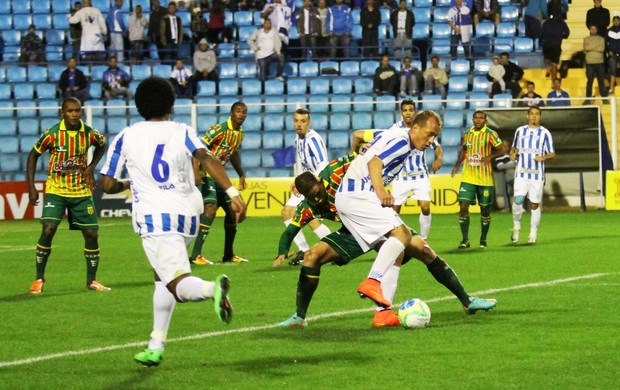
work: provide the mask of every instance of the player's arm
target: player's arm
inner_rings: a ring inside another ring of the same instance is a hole
[[[205,149],[201,148],[194,151],[194,157],[199,160],[201,165],[221,187],[226,189],[226,192],[231,199],[231,208],[235,213],[237,217],[237,221],[240,222],[244,220],[247,209],[247,206],[240,196],[238,191],[232,184],[223,165],[209,152]]]
[[[280,266],[285,260],[289,250],[294,238],[302,228],[296,224],[290,223],[282,234],[279,241],[278,250],[278,255],[273,263],[273,268]]]
[[[194,171],[195,185],[199,187],[202,183],[202,179],[200,171],[200,163],[197,159],[193,158],[192,161],[193,173]]]
[[[511,161],[515,161],[516,160],[519,153],[519,150],[513,146],[510,151],[510,159]]]
[[[125,191],[130,188],[130,180],[119,180],[111,176],[102,175],[102,188],[104,193],[110,194],[114,194]]]
[[[231,154],[230,161],[232,165],[239,177],[239,190],[243,191],[244,190],[246,189],[245,174],[244,170],[242,166],[241,157],[239,151],[237,150]]]
[[[84,180],[86,184],[91,190],[95,188],[96,181],[95,180],[94,172],[97,165],[103,156],[105,152],[105,144],[101,145],[102,144],[94,144],[94,150],[92,160],[90,164],[85,168],[84,173]]]
[[[370,179],[376,194],[380,201],[383,207],[392,207],[394,202],[394,198],[386,189],[383,183],[383,162],[379,157],[375,156],[368,163],[369,173]]]
[[[434,149],[435,157],[435,159],[431,165],[431,170],[434,172],[438,171],[441,167],[442,165],[442,161],[443,153],[441,145],[438,144]]]
[[[499,145],[495,146],[492,146],[492,151],[491,155],[485,156],[481,159],[483,163],[487,164],[491,163],[492,160],[503,155],[508,151],[509,147],[508,143],[506,141],[502,141]]]
[[[535,161],[541,162],[544,161],[554,159],[556,154],[554,153],[556,152],[552,152],[545,155],[535,157]]]
[[[459,154],[456,161],[451,173],[451,177],[455,177],[454,176],[460,169],[461,164],[462,164],[465,159],[467,151],[467,147],[463,142],[459,151]]]
[[[363,150],[358,150],[360,144],[363,149],[363,143],[367,143],[373,139],[375,130],[369,129],[365,129],[359,130],[354,131],[352,139],[351,154],[356,153],[363,154]]]
[[[27,179],[29,191],[29,201],[31,205],[37,205],[39,196],[38,192],[35,187],[34,179],[35,175],[37,161],[41,155],[34,147],[30,152],[28,156],[27,163]]]

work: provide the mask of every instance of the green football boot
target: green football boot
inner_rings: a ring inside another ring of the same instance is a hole
[[[139,353],[134,356],[134,360],[142,365],[150,367],[159,365],[163,359],[163,355],[164,349],[148,349],[148,348],[143,351]]]

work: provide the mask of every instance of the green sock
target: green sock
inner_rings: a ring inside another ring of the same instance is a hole
[[[84,249],[84,255],[86,262],[87,274],[86,283],[87,287],[92,281],[96,280],[96,275],[99,263],[100,255],[100,250],[97,244],[90,246],[96,246],[90,249],[87,243]]]
[[[470,219],[469,214],[467,215],[459,218],[460,227],[462,234],[463,240],[469,240],[468,234],[469,230]]]
[[[197,236],[195,240],[191,256],[190,258],[193,260],[199,255],[201,254],[203,245],[209,232],[210,227],[214,219],[201,215],[200,218],[200,228]]]
[[[37,245],[36,250],[36,279],[43,279],[44,281],[44,276],[47,262],[49,257],[51,253],[51,247],[42,245],[42,240],[40,239]]]
[[[225,235],[224,250],[223,261],[227,261],[232,260],[234,253],[233,246],[237,230],[236,224],[232,225],[224,225]]]
[[[482,241],[486,241],[487,236],[490,226],[491,221],[491,217],[490,215],[488,216],[481,216],[481,239]]]
[[[319,284],[320,268],[319,269],[302,266],[299,277],[296,298],[297,316],[305,319],[310,302]]]
[[[439,257],[436,257],[427,267],[428,270],[438,282],[443,285],[456,296],[463,305],[469,305],[469,295],[467,294],[458,277],[448,264]]]

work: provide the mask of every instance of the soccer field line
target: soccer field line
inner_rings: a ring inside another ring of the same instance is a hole
[[[62,352],[24,359],[0,362],[0,368],[27,365],[45,361],[63,358],[123,349],[144,346],[146,342],[144,341],[127,343],[88,349],[82,349]],[[472,295],[478,295],[494,293],[531,288],[535,288],[542,287],[588,279],[593,279],[611,275],[611,273],[597,273],[543,282],[536,282],[501,288],[497,288],[478,291],[473,292]],[[237,334],[263,330],[273,329],[279,327],[278,323],[259,326],[254,326],[228,330],[202,333],[191,335],[172,338],[167,341],[167,343],[173,342],[195,340],[232,334]],[[308,317],[308,321],[324,318],[338,317],[374,311],[374,308],[359,309],[326,313]],[[439,302],[454,299],[453,295],[434,298],[424,299],[428,303]]]

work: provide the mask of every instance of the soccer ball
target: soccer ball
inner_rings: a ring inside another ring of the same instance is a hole
[[[401,325],[406,328],[410,329],[426,327],[429,323],[431,318],[431,312],[429,306],[422,300],[418,298],[412,298],[400,305],[398,315]]]

